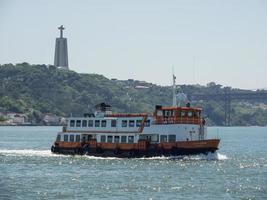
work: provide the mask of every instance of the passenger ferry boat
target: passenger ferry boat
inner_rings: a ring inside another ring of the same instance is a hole
[[[56,140],[51,148],[52,153],[67,154],[74,154],[107,157],[143,157],[166,156],[173,156],[215,152],[218,148],[220,139],[207,139],[207,129],[205,125],[205,121],[201,116],[201,108],[192,108],[189,103],[183,107],[176,105],[176,96],[174,91],[173,100],[173,106],[167,107],[157,105],[153,114],[142,113],[134,114],[113,114],[111,111],[111,106],[104,103],[97,104],[95,114],[86,114],[82,117],[70,117],[67,124],[62,131],[57,134]],[[175,79],[174,84],[175,87]]]

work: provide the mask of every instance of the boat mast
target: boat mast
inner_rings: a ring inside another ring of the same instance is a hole
[[[176,93],[176,78],[173,72],[173,106],[176,107],[177,106]]]

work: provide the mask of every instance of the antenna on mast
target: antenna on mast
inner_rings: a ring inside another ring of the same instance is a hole
[[[174,69],[172,68],[173,82],[173,106],[176,107],[177,106],[176,93],[176,76],[174,74]]]

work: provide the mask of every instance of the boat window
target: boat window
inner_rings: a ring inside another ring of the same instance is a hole
[[[134,127],[135,121],[134,120],[130,120],[129,123],[129,127]]]
[[[116,127],[116,122],[118,121],[114,120],[111,120],[111,127]]]
[[[150,120],[146,120],[145,122],[145,126],[148,127],[150,126]]]
[[[162,110],[158,110],[157,112],[157,116],[162,116],[163,114]]]
[[[107,138],[107,142],[112,143],[113,137],[114,136],[109,135]]]
[[[93,120],[88,120],[88,127],[93,127]]]
[[[76,123],[76,127],[81,127],[81,120],[77,120]]]
[[[134,136],[128,136],[128,143],[134,143]]]
[[[57,135],[57,137],[56,141],[60,141],[61,139],[61,135]]]
[[[64,135],[64,142],[68,142],[68,135]]]
[[[95,120],[95,127],[99,127],[100,125],[100,120]]]
[[[127,120],[122,120],[122,127],[127,127]]]
[[[126,143],[127,141],[126,142],[127,137],[125,136],[121,136],[121,143]]]
[[[196,113],[194,114],[196,118],[199,118],[200,114],[200,113],[201,112],[197,111],[193,113]]]
[[[75,120],[70,120],[70,127],[74,127],[75,125]]]
[[[89,141],[94,138],[93,135],[87,135],[87,141]]]
[[[161,135],[160,138],[160,142],[167,142],[167,135]]]
[[[82,137],[82,141],[83,143],[86,142],[86,136],[84,134]]]
[[[83,120],[82,123],[82,127],[87,127],[87,120]]]
[[[74,142],[74,135],[70,135],[70,142]]]
[[[169,142],[175,142],[176,140],[176,135],[169,135],[168,138],[169,138]]]
[[[80,135],[76,135],[76,142],[80,142]]]
[[[181,111],[180,113],[181,115],[179,116],[183,117],[187,114],[186,113],[185,111]]]
[[[163,114],[165,117],[173,116],[173,111],[171,110],[165,110],[164,109]]]
[[[119,143],[120,139],[120,136],[114,136],[114,143]]]
[[[139,138],[139,140],[148,140],[149,136],[147,135],[140,135]]]
[[[101,142],[105,143],[106,141],[106,136],[105,135],[101,135],[101,139],[100,137]]]
[[[170,116],[169,111],[166,111],[165,114],[167,117]]]
[[[188,117],[192,117],[193,115],[192,111],[188,111]]]
[[[151,137],[151,141],[154,142],[158,142],[159,140],[159,135],[157,134],[153,134]]]
[[[142,120],[136,120],[136,127],[140,127],[142,122]]]
[[[102,120],[101,123],[101,127],[106,127],[106,120]]]

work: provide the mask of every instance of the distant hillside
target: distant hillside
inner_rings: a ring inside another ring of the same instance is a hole
[[[93,74],[80,74],[73,71],[69,71],[58,69],[53,66],[39,65],[31,65],[27,63],[16,64],[18,65],[8,64],[0,65],[0,112],[10,112],[25,113],[32,122],[39,123],[44,113],[52,113],[61,116],[80,116],[86,112],[92,111],[94,106],[102,101],[112,105],[114,111],[119,112],[153,112],[154,105],[171,105],[172,99],[172,92],[171,87],[164,87],[142,81],[130,80],[122,81],[114,79],[110,80],[101,75]],[[254,102],[256,101],[244,102],[241,101],[232,103],[232,113],[233,125],[267,125],[267,102]],[[206,115],[209,119],[210,124],[223,125],[224,121],[224,106],[222,102],[208,101],[210,102],[192,102],[192,104],[203,107]],[[188,94],[222,93],[225,92],[221,85],[211,83],[206,86],[194,85],[184,85],[180,86],[180,90]],[[244,91],[235,89],[234,91],[242,92]]]

